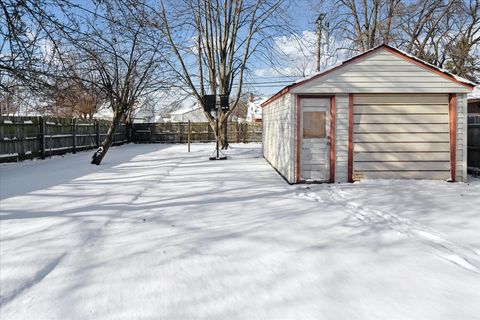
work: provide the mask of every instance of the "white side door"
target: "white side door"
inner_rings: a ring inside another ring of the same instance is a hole
[[[330,99],[326,98],[317,99],[306,98],[301,99],[300,140],[300,180],[305,181],[329,181],[330,162],[329,160],[330,148]]]

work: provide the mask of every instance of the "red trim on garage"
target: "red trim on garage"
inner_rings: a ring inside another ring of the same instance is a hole
[[[300,118],[301,114],[300,112],[301,100],[300,96],[297,95],[296,100],[296,182],[299,183],[300,181],[300,133]]]
[[[353,182],[353,97],[354,99],[353,94],[349,94],[348,118],[348,174],[347,176],[348,182]]]
[[[474,85],[457,80],[454,75],[442,70],[419,59],[412,57],[397,49],[384,44],[353,57],[344,61],[340,64],[322,72],[315,74],[311,77],[292,84],[285,87],[270,98],[261,104],[262,107],[267,105],[287,93],[292,89],[304,84],[310,81],[324,76],[349,64],[366,57],[382,49],[383,49],[412,63],[436,74],[455,83],[467,88],[473,91]]]
[[[454,182],[456,181],[456,94],[449,94],[449,106],[450,140],[450,145],[451,177],[451,181]]]
[[[336,103],[335,96],[330,97],[330,182],[335,182],[335,141],[336,137],[335,135],[336,125],[335,127],[336,119]]]

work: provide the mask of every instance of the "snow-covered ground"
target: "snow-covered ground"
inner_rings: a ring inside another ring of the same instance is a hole
[[[101,167],[89,165],[90,152],[48,160],[1,166],[0,282],[0,319],[461,319],[480,319],[480,180],[471,179],[471,184],[422,181],[369,181],[353,184],[289,185],[261,158],[259,145],[233,145],[228,161],[207,161],[212,145],[194,145],[192,154],[187,153],[184,145],[126,145],[111,149]]]

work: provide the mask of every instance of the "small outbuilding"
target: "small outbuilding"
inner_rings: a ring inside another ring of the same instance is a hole
[[[290,183],[309,182],[351,182],[364,179],[431,179],[455,181],[467,181],[466,155],[467,151],[466,137],[467,95],[474,88],[475,84],[429,64],[390,46],[382,45],[345,61],[331,68],[287,86],[262,104],[263,116],[263,156]]]

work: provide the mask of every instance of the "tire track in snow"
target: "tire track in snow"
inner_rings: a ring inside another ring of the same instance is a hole
[[[326,197],[312,191],[307,187],[302,190],[299,187],[296,194],[307,199],[323,203],[327,202],[344,207],[349,210],[352,216],[366,225],[386,225],[390,229],[398,232],[408,237],[413,236],[417,237],[437,251],[438,256],[448,261],[473,272],[480,274],[480,256],[476,251],[467,247],[453,242],[449,240],[443,235],[435,230],[398,215],[370,208],[351,201],[345,196],[345,192],[334,187],[329,186],[326,190]]]

